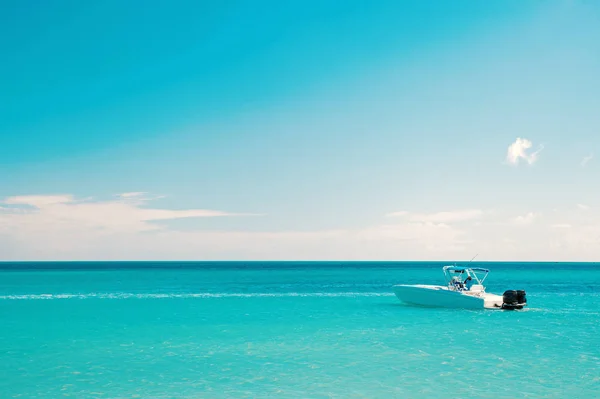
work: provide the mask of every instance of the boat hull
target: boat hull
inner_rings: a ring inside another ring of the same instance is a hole
[[[455,291],[448,290],[447,287],[428,285],[396,285],[393,288],[395,294],[399,300],[408,304],[430,307],[457,308],[466,309],[483,309],[487,307],[485,298],[482,296],[474,296]]]

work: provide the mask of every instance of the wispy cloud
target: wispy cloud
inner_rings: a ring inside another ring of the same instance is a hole
[[[9,205],[27,205],[39,208],[45,207],[58,204],[72,203],[74,201],[73,196],[69,195],[32,195],[30,196],[15,196],[6,198],[2,203]]]
[[[153,221],[186,217],[204,217],[238,215],[225,212],[208,210],[192,210],[146,209],[126,201],[77,202],[71,196],[51,201],[45,196],[32,196],[25,199],[8,198],[4,202],[12,203],[0,211],[0,247],[8,245],[11,252],[0,254],[0,258],[34,259],[268,259],[396,259],[402,254],[415,258],[442,258],[465,250],[468,242],[462,231],[443,223],[418,223],[403,221],[399,223],[354,229],[334,229],[314,231],[253,231],[179,230],[154,225]]]
[[[160,225],[152,222],[185,218],[195,218],[255,215],[226,212],[217,210],[197,209],[178,210],[149,208],[142,207],[144,201],[137,201],[142,198],[142,193],[130,193],[126,195],[117,195],[119,199],[109,201],[77,200],[71,195],[40,195],[9,197],[0,203],[10,206],[0,210],[0,221],[3,226],[10,226],[14,229],[53,229],[57,226],[78,229],[85,228],[98,229],[106,231],[144,231],[160,229]]]
[[[139,191],[140,192],[136,192],[117,194],[116,197],[119,198],[126,200],[138,200],[143,201],[149,199],[148,193]]]
[[[399,211],[395,212],[392,212],[387,214],[386,217],[402,217],[406,216],[410,214],[408,211]]]
[[[513,165],[518,165],[521,159],[522,159],[531,165],[537,161],[539,153],[543,150],[544,147],[541,144],[536,151],[532,152],[528,151],[532,148],[532,143],[530,140],[522,138],[517,138],[515,142],[511,144],[508,148],[506,158],[507,163]]]
[[[532,224],[536,219],[540,217],[540,214],[533,212],[528,212],[527,214],[518,216],[513,218],[510,220],[512,224],[521,226],[528,225]]]
[[[124,198],[137,198],[146,196],[148,194],[145,192],[129,192],[125,193],[117,194],[117,197]]]
[[[465,210],[446,211],[431,213],[413,213],[405,211],[393,212],[386,215],[388,217],[402,217],[411,222],[434,223],[451,223],[477,219],[483,216],[484,212],[479,209],[463,209]]]
[[[581,166],[584,167],[594,158],[593,154],[591,154],[589,155],[584,157],[580,163]]]
[[[591,208],[590,207],[584,204],[577,204],[577,206],[580,210],[587,211]]]
[[[140,205],[146,202],[164,198],[164,196],[160,195],[153,195],[149,193],[145,192],[129,192],[125,193],[121,193],[114,196],[123,202],[127,202]]]
[[[110,200],[78,199],[71,195],[10,197],[0,202],[0,248],[8,247],[11,251],[0,253],[0,258],[39,259],[313,259],[396,259],[403,256],[422,259],[443,258],[469,251],[470,238],[464,231],[446,223],[476,217],[480,211],[441,212],[425,215],[411,214],[409,219],[386,224],[353,229],[330,229],[310,231],[187,230],[180,230],[164,225],[158,225],[160,221],[183,218],[234,216],[246,215],[215,210],[195,209],[180,210],[149,208],[147,202],[135,202],[133,198],[148,198],[147,194],[137,193],[133,195],[117,195]]]

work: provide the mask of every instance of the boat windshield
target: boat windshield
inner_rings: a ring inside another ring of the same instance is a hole
[[[454,266],[444,266],[443,270],[446,280],[446,282],[451,289],[461,290],[470,289],[470,286],[475,285],[483,285],[483,284],[490,270],[482,268],[474,268]]]

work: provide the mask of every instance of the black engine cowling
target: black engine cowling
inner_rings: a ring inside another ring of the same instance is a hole
[[[517,299],[519,304],[527,304],[526,293],[524,290],[517,290]]]
[[[523,290],[506,290],[503,295],[503,303],[502,308],[511,310],[516,309],[522,309],[526,305],[527,301],[526,296],[526,292]]]

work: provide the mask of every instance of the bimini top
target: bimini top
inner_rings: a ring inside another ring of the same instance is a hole
[[[448,284],[453,284],[454,281],[461,281],[464,274],[474,280],[478,284],[482,286],[488,275],[489,270],[484,268],[461,266],[443,266],[443,272],[445,277]],[[457,273],[461,273],[461,277],[456,276],[452,277],[452,275]],[[482,273],[482,276],[478,275],[478,273]]]
[[[491,272],[487,269],[474,267],[474,268],[469,267],[455,266],[444,266],[443,269],[445,271],[453,272],[457,273],[461,273],[465,271],[470,271],[487,273]]]

